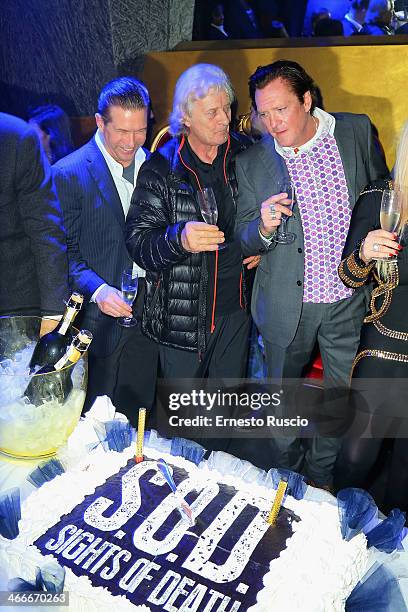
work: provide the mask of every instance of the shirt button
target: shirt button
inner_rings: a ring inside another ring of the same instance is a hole
[[[297,282],[298,287],[299,286],[303,285],[302,284],[302,283],[299,279]]]
[[[300,248],[298,248],[298,253],[302,253],[302,249]]]
[[[266,251],[266,249],[265,248],[261,248],[257,251],[260,253],[265,253]]]

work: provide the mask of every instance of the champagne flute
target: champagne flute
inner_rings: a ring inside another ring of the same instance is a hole
[[[402,223],[400,221],[400,226],[398,232],[398,240],[400,245],[404,247],[408,245],[408,222]]]
[[[287,231],[288,216],[282,213],[281,222],[273,239],[275,243],[284,244],[290,244],[294,242],[296,238],[296,234],[292,232]],[[294,187],[290,179],[284,179],[278,182],[277,193],[287,193],[287,198],[281,200],[280,203],[288,207],[292,210],[294,203]]]
[[[217,225],[218,215],[218,209],[216,200],[214,192],[211,187],[203,187],[198,193],[198,198],[201,214],[204,221],[208,224],[213,225]],[[218,244],[218,250],[225,248],[226,244]]]
[[[380,224],[382,229],[389,232],[394,232],[397,230],[400,220],[402,204],[401,199],[401,192],[397,189],[389,189],[383,191],[382,195],[380,213]],[[381,258],[382,257],[377,258],[378,260],[385,259],[388,261],[396,261],[398,257],[394,256],[393,257]]]
[[[121,282],[122,298],[128,305],[132,306],[137,294],[138,288],[138,274],[134,271],[132,266],[123,270]],[[127,327],[131,327],[137,324],[137,320],[132,316],[128,317],[124,317],[118,318],[117,322],[120,326]]]

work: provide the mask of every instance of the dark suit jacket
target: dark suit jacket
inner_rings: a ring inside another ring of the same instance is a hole
[[[210,24],[209,28],[208,29],[207,40],[229,40],[229,35],[225,36],[219,29]]]
[[[304,255],[303,229],[299,212],[295,204],[293,217],[289,220],[288,229],[295,233],[297,237],[293,244],[285,245],[272,244],[267,252],[258,231],[261,203],[271,195],[277,192],[277,180],[289,177],[284,159],[276,152],[273,137],[267,136],[237,157],[238,198],[237,227],[244,255],[252,255],[258,252],[264,254],[257,269],[252,298],[252,314],[260,332],[268,341],[286,348],[294,338],[301,314],[303,301]],[[388,175],[387,169],[376,147],[373,137],[371,124],[367,116],[347,113],[334,113],[336,122],[334,134],[342,161],[348,186],[350,207],[354,206],[361,190],[374,179]]]
[[[354,35],[359,33],[359,31],[355,25],[351,23],[348,19],[344,18],[341,21],[343,25],[344,36],[349,36]]]
[[[228,33],[231,39],[255,39],[262,38],[262,34],[257,23],[253,23],[246,12],[244,6],[240,1],[234,0],[226,0],[224,4],[225,24],[224,22],[225,29]]]
[[[88,143],[53,166],[55,183],[62,208],[67,235],[70,280],[74,288],[84,295],[86,304],[82,325],[92,331],[94,338],[91,348],[96,356],[107,356],[115,350],[121,336],[122,330],[115,318],[103,314],[95,303],[89,302],[95,290],[103,283],[121,289],[121,276],[124,268],[132,263],[125,246],[125,219],[120,199],[108,166],[93,137]]]
[[[23,120],[0,112],[0,315],[15,314],[49,315],[62,313],[64,309],[64,301],[67,297],[68,287],[66,245],[61,210],[53,188],[49,164],[41,149],[37,135]]]

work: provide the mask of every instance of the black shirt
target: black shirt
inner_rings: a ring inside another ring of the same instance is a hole
[[[217,225],[224,234],[226,247],[218,251],[218,265],[216,295],[215,317],[218,317],[236,312],[240,307],[240,278],[242,262],[242,256],[239,242],[234,239],[234,234],[236,211],[236,207],[229,184],[225,182],[224,171],[224,157],[228,144],[220,145],[215,160],[210,164],[203,162],[194,152],[186,139],[186,145],[182,153],[185,161],[196,173],[199,179],[201,187],[212,187],[218,205],[218,218]],[[203,255],[207,258],[209,277],[209,290],[207,294],[207,320],[209,326],[211,321],[214,297],[215,277],[215,252],[208,252]]]

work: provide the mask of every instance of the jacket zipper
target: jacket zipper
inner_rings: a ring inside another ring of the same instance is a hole
[[[218,270],[218,261],[219,253],[217,250],[215,253],[215,262],[214,285],[213,299],[210,331],[211,335],[215,330],[215,321],[216,299],[217,292]],[[181,154],[181,150],[185,143],[185,137],[183,134],[177,153],[184,167],[192,173],[196,179],[199,190],[202,191],[202,187],[200,182],[198,176],[195,171],[186,164],[183,159]],[[224,154],[223,165],[223,170],[225,183],[228,184],[228,180],[226,170],[226,160],[228,152],[230,149],[230,135],[228,135],[228,142],[227,147]]]
[[[156,285],[152,299],[151,303],[147,312],[147,316],[149,319],[151,315],[158,298],[160,285],[161,283],[161,279],[159,278],[156,284]]]

